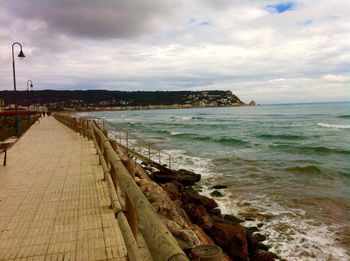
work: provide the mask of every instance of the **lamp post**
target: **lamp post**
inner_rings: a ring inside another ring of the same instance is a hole
[[[19,132],[18,112],[17,103],[17,98],[16,85],[15,68],[14,50],[14,46],[17,45],[21,46],[20,47],[20,51],[18,55],[18,57],[22,58],[26,57],[25,56],[22,50],[22,45],[18,42],[14,42],[12,46],[12,55],[13,73],[14,86],[15,102],[15,126],[16,134],[20,133]]]
[[[27,103],[28,109],[27,107],[28,115],[28,124],[30,121],[30,112],[29,107],[30,107],[29,103],[30,105],[29,98],[29,86],[32,90],[33,86],[33,84],[31,80],[28,80],[27,83]],[[30,86],[29,84],[30,81]]]

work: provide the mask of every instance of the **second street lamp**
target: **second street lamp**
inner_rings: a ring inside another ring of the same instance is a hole
[[[14,51],[14,47],[15,45],[19,45],[20,47],[20,51],[18,55],[19,58],[24,58],[25,56],[22,50],[22,45],[18,42],[14,42],[12,46],[12,56],[13,74],[14,87],[15,103],[15,126],[16,134],[20,133],[19,132],[18,112],[17,103],[17,99],[16,84],[15,67]]]
[[[27,108],[28,118],[28,122],[30,122],[30,106],[29,91],[29,86],[32,90],[33,86],[33,84],[31,80],[28,80],[27,83],[27,102],[28,110]],[[30,86],[29,84],[30,81]]]

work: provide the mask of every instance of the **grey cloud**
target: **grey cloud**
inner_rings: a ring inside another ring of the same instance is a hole
[[[27,21],[40,21],[44,22],[46,26],[41,30],[46,30],[48,34],[51,33],[65,34],[79,37],[83,37],[96,39],[111,38],[128,38],[159,30],[164,26],[165,22],[175,16],[179,9],[180,1],[163,0],[143,1],[131,0],[101,1],[87,1],[77,0],[73,1],[63,0],[53,0],[33,1],[16,0],[12,1],[8,1],[5,6],[10,13],[18,19],[24,19]]]

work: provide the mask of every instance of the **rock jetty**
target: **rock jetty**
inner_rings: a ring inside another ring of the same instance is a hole
[[[222,215],[220,210],[214,199],[201,195],[193,186],[196,182],[200,181],[201,175],[188,171],[182,169],[177,171],[170,170],[166,172],[154,171],[150,168],[144,168],[138,164],[136,182],[142,191],[153,206],[170,231],[175,237],[183,249],[188,252],[193,246],[201,244],[215,244],[221,247],[224,252],[223,260],[246,261],[271,261],[278,257],[275,254],[268,251],[269,247],[261,242],[265,240],[262,234],[256,233],[259,229],[254,230],[247,228],[240,224],[244,221],[232,215]],[[222,189],[227,188],[223,185],[212,186],[216,189]],[[215,190],[217,195],[212,196],[223,196],[221,192]]]

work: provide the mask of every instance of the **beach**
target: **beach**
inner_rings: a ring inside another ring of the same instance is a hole
[[[263,242],[271,246],[271,251],[288,260],[348,260],[349,228],[348,223],[350,200],[347,190],[350,179],[350,163],[348,159],[350,152],[350,128],[349,103],[330,103],[328,104],[303,104],[248,107],[139,111],[105,112],[88,113],[83,115],[103,117],[114,124],[123,127],[154,143],[171,154],[173,158],[172,167],[191,170],[202,175],[202,180],[198,186],[202,194],[209,195],[213,190],[210,186],[223,183],[228,188],[219,190],[224,196],[215,198],[224,213],[236,215],[246,220],[243,225],[259,228],[259,232],[268,238]]]

